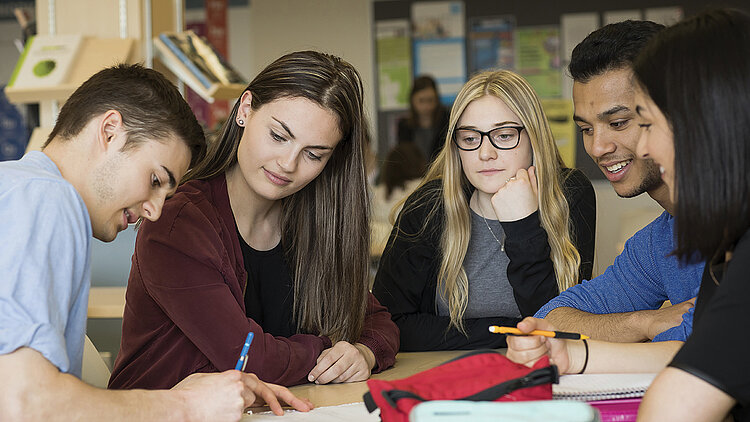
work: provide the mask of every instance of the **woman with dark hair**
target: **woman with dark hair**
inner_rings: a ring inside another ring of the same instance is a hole
[[[676,207],[677,256],[686,261],[698,259],[707,262],[695,309],[693,333],[666,369],[658,375],[645,397],[639,413],[639,420],[719,421],[725,419],[730,410],[736,421],[750,421],[750,362],[747,358],[750,341],[742,330],[750,324],[750,179],[750,20],[746,13],[734,10],[715,10],[700,14],[666,29],[648,46],[635,63],[634,72],[641,89],[636,95],[637,110],[643,130],[637,152],[658,164]]]
[[[440,103],[439,92],[435,81],[431,76],[424,75],[414,79],[409,98],[409,104],[410,108],[408,116],[398,121],[398,143],[413,142],[420,150],[428,162],[435,158],[442,147],[448,124],[449,111]]]
[[[223,371],[234,367],[248,331],[255,334],[245,369],[266,381],[289,385],[312,381],[319,383],[361,381],[393,364],[398,346],[398,331],[387,312],[368,291],[369,248],[368,223],[369,203],[364,169],[365,129],[362,82],[356,70],[341,58],[307,50],[289,54],[273,62],[257,75],[236,103],[217,140],[210,143],[206,158],[186,175],[187,181],[165,205],[159,222],[144,222],[138,235],[127,292],[121,346],[110,381],[111,388],[151,388],[170,387],[190,373]]]

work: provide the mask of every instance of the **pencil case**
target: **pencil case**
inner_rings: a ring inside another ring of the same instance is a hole
[[[552,383],[558,383],[559,377],[556,366],[550,365],[547,356],[543,357],[531,368],[512,362],[502,354],[491,350],[478,350],[463,355],[436,367],[399,380],[367,380],[369,392],[364,395],[364,402],[370,412],[380,409],[380,416],[383,422],[407,422],[412,409],[421,403],[433,400],[501,401],[552,400]]]

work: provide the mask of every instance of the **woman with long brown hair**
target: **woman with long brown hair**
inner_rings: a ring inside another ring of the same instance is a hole
[[[144,222],[138,235],[128,287],[121,348],[110,381],[110,388],[147,388],[170,387],[190,373],[220,371],[234,367],[248,331],[255,334],[245,369],[266,381],[289,385],[310,381],[318,383],[361,381],[393,364],[398,346],[398,331],[386,311],[368,291],[368,198],[364,166],[365,122],[362,104],[363,90],[359,75],[351,65],[337,57],[311,51],[291,53],[270,64],[249,84],[233,109],[218,139],[209,145],[208,157],[187,173],[186,182],[166,204],[159,222]]]

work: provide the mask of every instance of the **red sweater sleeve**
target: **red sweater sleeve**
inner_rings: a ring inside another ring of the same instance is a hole
[[[113,383],[116,388],[167,388],[194,372],[222,371],[234,368],[247,333],[251,331],[256,334],[249,353],[246,371],[255,373],[264,381],[286,385],[303,383],[323,349],[332,346],[329,338],[313,335],[296,335],[286,338],[264,333],[263,328],[246,316],[244,308],[245,270],[238,271],[230,236],[237,236],[232,230],[223,226],[219,218],[209,215],[191,203],[185,203],[170,216],[168,212],[157,223],[144,223],[137,239],[128,291],[121,352],[111,379],[116,381],[121,372],[130,371],[131,376],[124,376],[122,381]]]
[[[399,348],[400,337],[398,328],[391,318],[390,314],[385,307],[381,305],[372,293],[368,293],[368,301],[364,327],[359,342],[368,347],[374,354],[376,362],[373,372],[379,372],[389,368],[394,364],[396,354]]]

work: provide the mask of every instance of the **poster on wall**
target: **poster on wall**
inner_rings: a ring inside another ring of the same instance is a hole
[[[438,84],[441,100],[445,105],[451,105],[466,79],[464,8],[463,2],[457,1],[413,2],[411,12],[414,44],[413,48],[414,76],[426,74],[433,76]]]
[[[559,26],[536,26],[517,28],[515,40],[517,44],[516,68],[518,72],[528,80],[540,98],[560,97],[561,93],[561,70]]]
[[[483,70],[496,69],[506,69],[511,70],[515,69],[513,35],[516,24],[514,15],[474,18],[469,21],[469,73],[473,74]]]
[[[409,26],[409,21],[405,19],[387,20],[376,22],[376,52],[378,67],[379,107],[381,111],[401,110],[408,108],[408,99],[411,82],[411,65]]]
[[[542,99],[541,101],[557,146],[566,167],[573,168],[576,166],[576,126],[573,120],[573,105],[571,100],[567,99]]]

